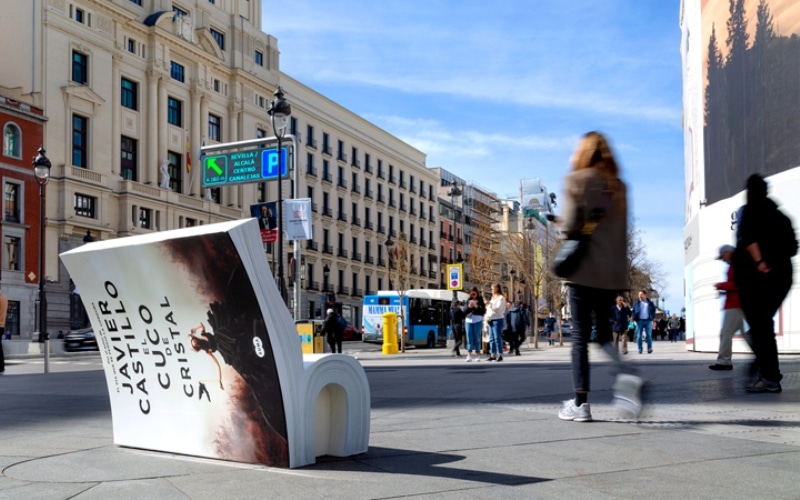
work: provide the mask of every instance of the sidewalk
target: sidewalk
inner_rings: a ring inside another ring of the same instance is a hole
[[[122,448],[113,445],[110,411],[105,380],[97,359],[61,357],[51,363],[52,373],[42,374],[40,359],[8,359],[7,374],[0,378],[0,498],[86,499],[133,498],[181,499],[274,498],[641,498],[797,498],[800,466],[800,357],[781,357],[783,393],[777,394],[745,394],[746,356],[735,356],[736,369],[727,373],[708,370],[716,354],[686,352],[683,343],[654,342],[654,354],[627,354],[650,382],[646,407],[639,422],[618,419],[610,403],[612,381],[601,353],[593,348],[593,389],[590,398],[595,423],[561,422],[556,416],[561,400],[571,397],[570,352],[568,345],[551,347],[545,343],[536,351],[523,348],[523,356],[507,356],[503,363],[469,363],[450,357],[444,349],[414,350],[391,356],[366,351],[362,343],[345,344],[346,351],[360,359],[370,380],[372,403],[370,449],[366,454],[342,459],[323,457],[315,465],[293,471]]]

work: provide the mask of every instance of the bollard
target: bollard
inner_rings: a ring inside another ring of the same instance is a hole
[[[383,354],[398,354],[397,337],[397,327],[398,317],[396,313],[391,312],[387,312],[382,315],[383,340],[382,351]]]

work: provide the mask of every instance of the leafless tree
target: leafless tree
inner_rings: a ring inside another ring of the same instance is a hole
[[[412,255],[405,234],[401,232],[395,242],[388,244],[389,279],[398,294],[400,303],[400,346],[401,352],[405,352],[406,337],[407,333],[405,329],[405,307],[403,307],[405,294],[407,290],[411,289],[412,263]]]

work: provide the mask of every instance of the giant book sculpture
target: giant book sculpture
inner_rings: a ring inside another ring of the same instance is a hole
[[[90,243],[60,255],[73,278],[97,336],[110,395],[115,443],[123,446],[292,468],[314,463],[317,455],[348,456],[368,450],[370,406],[369,386],[362,366],[351,356],[339,354],[302,355],[300,339],[268,266],[255,218]]]

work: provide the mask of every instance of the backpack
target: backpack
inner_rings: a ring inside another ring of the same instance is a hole
[[[339,333],[343,333],[343,332],[347,326],[347,322],[346,321],[342,316],[338,316],[338,325]]]

